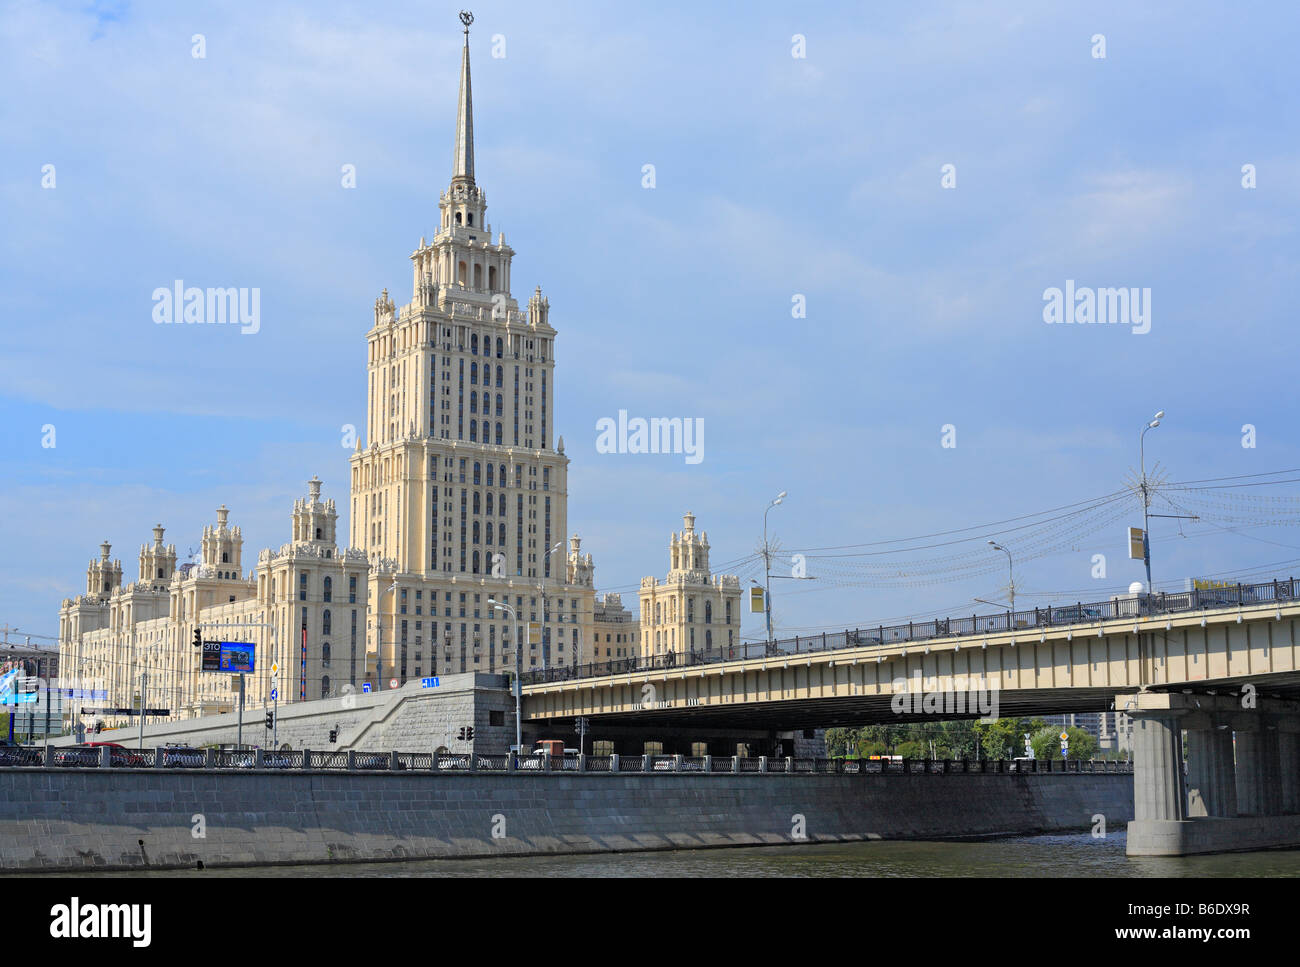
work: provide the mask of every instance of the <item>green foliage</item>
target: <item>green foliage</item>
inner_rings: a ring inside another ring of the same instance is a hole
[[[1032,743],[1036,759],[1062,759],[1059,736],[1062,730],[1068,735],[1068,758],[1078,760],[1085,760],[1096,757],[1097,741],[1085,730],[1072,726],[1062,729],[1052,726],[1045,726],[1033,734]]]

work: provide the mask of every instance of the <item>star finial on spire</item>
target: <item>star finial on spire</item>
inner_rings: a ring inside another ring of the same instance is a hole
[[[462,65],[458,106],[455,152],[452,183],[473,186],[474,182],[472,99],[471,89],[468,38],[469,27],[475,19],[470,11],[461,11],[459,17],[464,26],[465,44],[462,55]]]

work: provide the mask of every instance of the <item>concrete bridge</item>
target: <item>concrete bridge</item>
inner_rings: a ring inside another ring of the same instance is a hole
[[[1297,639],[1300,587],[1290,579],[1204,594],[1140,596],[1004,616],[951,620],[804,640],[763,645],[760,657],[690,656],[580,677],[561,672],[536,676],[524,689],[524,720],[537,725],[567,726],[577,716],[589,717],[595,728],[776,729],[1109,710],[1123,711],[1134,720],[1135,821],[1130,827],[1128,850],[1133,855],[1167,855],[1300,844],[1300,643]]]

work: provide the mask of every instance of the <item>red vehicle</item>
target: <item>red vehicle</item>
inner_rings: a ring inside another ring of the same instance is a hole
[[[117,742],[87,742],[86,745],[74,746],[55,752],[55,765],[60,766],[100,766],[100,749],[109,749],[108,760],[110,766],[130,767],[139,768],[145,765],[144,755]]]

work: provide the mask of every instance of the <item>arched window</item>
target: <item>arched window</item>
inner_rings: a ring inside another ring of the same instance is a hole
[[[493,472],[494,468],[492,464],[488,463],[486,470],[486,482],[487,486],[493,486]]]
[[[223,552],[221,558],[221,563],[229,563],[229,557],[228,552]]]
[[[474,356],[478,354],[478,338],[477,334],[471,334],[471,352]],[[472,374],[476,369],[476,363],[472,368]]]
[[[712,633],[711,629],[706,630],[705,637],[705,642],[706,648],[712,648]]]
[[[505,523],[500,523],[498,526],[498,535],[499,537],[498,544],[504,547],[506,544],[506,527]],[[504,505],[501,512],[504,513]]]
[[[706,601],[705,608],[705,624],[711,624],[712,620],[712,612],[711,601]]]
[[[458,262],[458,282],[463,288],[467,283],[467,276],[468,270],[467,265],[464,261]],[[457,218],[458,225],[460,217],[458,213]]]
[[[496,340],[496,358],[502,358],[503,354],[503,340],[499,336]]]
[[[328,667],[330,663],[331,655],[330,643],[324,642],[322,646],[322,662],[323,666]]]
[[[497,282],[497,268],[494,266],[490,266],[488,274],[489,290],[495,291]]]
[[[467,224],[472,227],[473,223],[473,214],[474,213],[470,212],[466,214],[467,220]]]
[[[480,522],[476,520],[473,522],[472,529],[472,541],[476,544],[480,543]]]
[[[476,462],[473,465],[473,482],[476,486],[480,484],[481,471],[481,467],[480,463]]]
[[[474,268],[474,289],[483,289],[483,278],[482,265],[478,263],[475,263]]]
[[[496,388],[502,388],[503,384],[503,366],[498,365],[496,369]]]
[[[472,573],[476,574],[480,573],[480,563],[481,559],[479,551],[475,550],[472,556]]]
[[[726,605],[726,624],[731,625],[732,606],[731,602],[727,600]]]
[[[332,599],[332,577],[326,576],[323,583],[323,600],[329,603]]]
[[[495,415],[498,417],[503,417],[503,395],[499,393],[496,396],[496,411]]]
[[[477,391],[471,391],[470,400],[470,411],[472,415],[477,413]]]
[[[460,212],[456,212],[454,216],[454,220],[456,225],[458,226],[462,225],[462,215]]]
[[[476,385],[477,381],[478,367],[476,362],[472,362],[470,369],[470,381],[472,385]]]
[[[655,609],[655,623],[657,624],[661,623],[661,604],[656,602]]]
[[[321,691],[321,698],[325,698],[329,697],[330,691],[330,679],[328,675],[322,676]]]
[[[486,515],[493,516],[494,496],[490,491],[486,496]],[[491,470],[491,465],[489,465],[489,475]],[[490,476],[488,483],[491,483]]]
[[[503,439],[503,426],[500,422],[496,424],[495,443],[498,445],[502,445]]]
[[[476,421],[471,420],[469,424],[470,434],[470,442],[477,442],[477,425]]]
[[[322,634],[327,635],[331,634],[331,612],[328,608],[323,610],[322,623]]]
[[[473,512],[476,516],[481,513],[480,498],[480,493],[476,490],[473,494]]]

